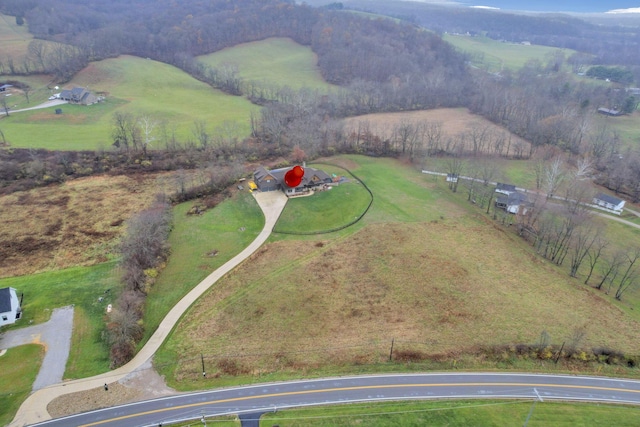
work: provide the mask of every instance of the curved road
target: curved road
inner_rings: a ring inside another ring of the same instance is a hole
[[[115,370],[97,376],[60,383],[40,389],[30,395],[21,406],[13,421],[11,426],[23,426],[40,422],[52,418],[47,411],[47,405],[56,397],[66,394],[101,387],[106,383],[117,381],[145,365],[153,356],[180,318],[193,303],[216,282],[259,248],[268,238],[287,201],[287,197],[282,192],[273,191],[268,193],[253,193],[265,217],[265,223],[262,230],[252,243],[237,255],[208,276],[174,306],[164,318],[154,333],[145,345],[129,363]]]
[[[37,426],[86,426],[152,426],[219,415],[269,412],[284,408],[353,402],[416,399],[461,398],[481,398],[486,399],[505,398],[551,400],[578,400],[599,402],[640,404],[640,381],[610,378],[555,375],[504,373],[438,373],[429,374],[360,376],[264,384],[186,394],[168,397],[99,410],[44,422]]]

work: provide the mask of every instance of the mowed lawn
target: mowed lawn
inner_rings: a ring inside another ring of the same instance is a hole
[[[277,87],[287,86],[294,89],[307,88],[320,90],[325,92],[336,87],[324,81],[317,65],[317,57],[309,47],[303,46],[287,38],[270,38],[265,40],[242,44],[207,55],[200,56],[198,59],[204,63],[217,68],[228,66],[236,67],[239,74],[245,81]]]
[[[501,42],[483,36],[473,37],[467,36],[446,34],[442,38],[453,45],[459,50],[471,55],[471,62],[476,66],[480,68],[486,69],[491,72],[498,72],[504,68],[508,68],[515,70],[520,68],[525,65],[527,61],[536,60],[546,63],[553,54],[557,51],[561,51],[567,57],[576,51],[569,49],[561,49],[552,47],[537,45],[529,45]]]
[[[115,302],[120,289],[115,261],[90,267],[79,267],[26,276],[0,279],[0,287],[14,287],[24,296],[23,305],[23,319],[7,329],[19,328],[47,321],[53,309],[74,304],[74,329],[71,349],[64,378],[69,379],[81,378],[104,372],[109,369],[108,347],[102,339],[101,334],[104,329],[107,305]],[[5,377],[0,372],[0,381]]]
[[[335,231],[352,223],[364,215],[372,200],[372,196],[362,184],[344,170],[325,165],[312,165],[330,174],[346,178],[346,182],[332,186],[330,190],[322,191],[317,191],[312,196],[293,198],[289,200],[274,229],[275,233],[309,234]]]
[[[284,427],[304,426],[308,427],[343,426],[359,426],[363,425],[380,427],[407,426],[438,426],[457,427],[480,426],[503,426],[524,425],[532,408],[532,402],[519,400],[486,401],[482,400],[470,400],[466,401],[430,401],[367,403],[285,410],[264,414],[259,425],[266,427],[277,425]],[[596,425],[635,426],[640,415],[640,409],[632,406],[594,405],[579,403],[546,402],[537,403],[530,417],[527,425],[531,427],[554,426],[587,426]]]
[[[395,160],[348,156],[338,158],[369,185],[374,194],[374,205],[354,232],[316,238],[275,240],[213,288],[185,315],[156,359],[171,386],[188,388],[191,381],[197,381],[202,353],[212,375],[266,375],[276,373],[332,372],[332,368],[382,363],[387,360],[391,338],[404,350],[454,356],[481,344],[535,343],[544,330],[557,345],[573,337],[577,330],[586,330],[583,346],[606,346],[633,353],[640,349],[636,334],[640,324],[623,313],[607,298],[601,297],[537,256],[521,240],[494,227],[492,221],[469,205],[457,202],[443,183],[438,183]]]
[[[123,56],[92,63],[77,75],[64,88],[78,86],[86,87],[95,92],[107,93],[105,102],[90,106],[66,105],[39,110],[14,113],[2,120],[2,128],[8,142],[15,147],[42,148],[61,150],[80,150],[110,147],[114,112],[129,113],[137,117],[146,116],[158,124],[152,134],[154,141],[150,146],[161,145],[162,124],[170,135],[174,131],[179,140],[193,139],[192,129],[196,121],[204,121],[212,133],[219,127],[230,129],[239,137],[248,135],[250,113],[258,108],[244,98],[227,95],[197,80],[175,67],[154,61],[131,56]],[[55,114],[55,108],[62,108],[62,114]]]
[[[44,349],[42,345],[31,344],[9,349],[0,359],[0,425],[6,426],[11,422],[20,405],[30,393],[44,356]]]

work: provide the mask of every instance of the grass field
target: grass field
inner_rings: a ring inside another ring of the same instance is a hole
[[[125,221],[134,214],[146,208],[154,201],[157,194],[176,192],[171,173],[161,173],[132,176],[97,176],[74,179],[61,184],[37,188],[0,197],[0,277],[24,275],[81,265],[90,265],[109,260],[116,256],[114,247],[124,230]]]
[[[374,135],[384,138],[392,138],[395,127],[404,123],[429,125],[440,124],[442,135],[440,145],[441,150],[447,138],[455,138],[461,135],[465,136],[464,149],[468,151],[472,150],[471,132],[485,132],[485,148],[480,151],[494,153],[491,141],[496,140],[499,136],[503,138],[505,142],[500,152],[506,156],[515,156],[515,144],[521,144],[524,153],[528,153],[530,145],[527,141],[509,132],[503,128],[477,115],[472,114],[465,108],[445,108],[439,109],[391,113],[377,113],[351,117],[344,120],[346,132],[358,132],[358,130],[366,129]]]
[[[44,348],[40,345],[31,344],[9,349],[0,359],[0,425],[7,426],[13,418],[23,400],[30,394],[31,390],[44,356]]]
[[[201,352],[210,365],[206,370],[222,377],[211,381],[218,385],[223,378],[269,376],[274,373],[306,375],[319,372],[330,375],[385,361],[391,337],[405,349],[440,355],[448,361],[477,344],[535,343],[544,329],[558,345],[580,329],[587,328],[586,346],[604,345],[630,352],[638,351],[637,328],[640,324],[607,299],[568,277],[566,273],[531,253],[530,247],[517,237],[503,232],[481,213],[440,184],[394,160],[346,156],[341,158],[374,192],[374,202],[368,215],[349,233],[300,240],[275,238],[254,257],[220,282],[187,313],[155,360],[172,387],[203,387],[198,375]]]
[[[294,89],[307,88],[327,91],[335,87],[325,82],[317,65],[317,58],[310,48],[298,44],[287,38],[270,38],[265,40],[243,44],[222,50],[212,54],[202,56],[197,59],[213,67],[219,67],[226,65],[237,67],[239,74],[245,81],[279,87],[287,86]]]
[[[548,60],[550,56],[559,50],[563,52],[566,58],[576,51],[568,49],[560,49],[552,47],[536,45],[526,45],[504,42],[500,42],[483,36],[475,37],[446,34],[442,38],[453,45],[459,50],[469,54],[472,63],[479,68],[485,69],[490,72],[498,72],[505,68],[509,68],[513,70],[519,69],[530,60],[538,60],[544,63]]]
[[[264,217],[253,197],[246,191],[237,193],[230,199],[226,200],[214,208],[206,211],[203,215],[187,216],[186,213],[194,203],[188,202],[175,207],[173,227],[169,240],[172,254],[166,267],[162,272],[157,282],[149,293],[145,309],[145,342],[151,335],[167,312],[190,290],[213,271],[238,253],[257,237],[264,224]]]
[[[9,57],[13,59],[15,65],[19,68],[28,52],[28,44],[34,37],[29,33],[27,23],[21,26],[17,26],[15,17],[6,15],[0,14],[0,45],[2,45],[2,61],[5,62]]]
[[[104,326],[106,305],[115,301],[120,289],[114,261],[90,267],[79,267],[33,275],[0,279],[0,287],[13,287],[24,294],[23,317],[18,323],[6,328],[10,329],[27,326],[31,323],[41,323],[48,320],[53,309],[74,304],[74,332],[72,338],[72,345],[64,378],[74,379],[93,375],[104,372],[109,369],[108,349],[101,337]],[[103,300],[99,301],[100,296]]]
[[[14,113],[0,121],[0,125],[9,143],[15,147],[43,148],[59,150],[87,150],[111,147],[110,137],[114,112],[130,113],[136,116],[146,115],[159,124],[164,122],[169,133],[174,130],[179,140],[193,139],[191,129],[196,121],[205,121],[211,132],[224,125],[238,136],[248,135],[250,112],[258,109],[242,97],[229,96],[194,79],[182,71],[169,65],[136,57],[124,56],[93,63],[78,74],[65,87],[83,86],[93,91],[107,93],[106,102],[90,106],[62,105],[63,114],[57,115],[54,108]],[[161,129],[157,125],[152,136],[160,143]]]
[[[259,425],[266,427],[277,425],[284,427],[305,426],[313,427],[336,426],[358,426],[362,425],[379,427],[392,426],[444,426],[451,427],[524,425],[532,406],[532,401],[512,400],[493,401],[470,400],[466,401],[434,401],[370,403],[286,410],[264,414]],[[596,425],[635,426],[640,415],[640,409],[631,406],[595,405],[572,403],[543,402],[536,404],[527,425],[532,427],[553,426],[587,426]]]

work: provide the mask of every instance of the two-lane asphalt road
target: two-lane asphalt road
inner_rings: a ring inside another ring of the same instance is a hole
[[[154,426],[180,420],[197,419],[204,416],[266,412],[284,408],[353,402],[413,399],[468,398],[501,398],[571,400],[602,402],[640,404],[640,381],[613,378],[532,374],[472,373],[439,373],[431,374],[360,376],[263,384],[179,395],[99,410],[48,421],[36,425],[41,426]]]

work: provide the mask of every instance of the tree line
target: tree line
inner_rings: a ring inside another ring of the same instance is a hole
[[[412,2],[350,0],[343,2],[343,8],[349,8],[392,16],[427,28],[440,34],[447,33],[468,34],[472,36],[483,35],[495,40],[519,43],[527,41],[533,44],[572,49],[590,55],[594,64],[617,65],[627,65],[636,67],[636,77],[640,71],[640,59],[636,53],[640,48],[640,21],[631,14],[626,17],[619,15],[612,15],[601,17],[583,15],[579,16],[555,13],[540,14],[520,13],[464,7],[450,7],[427,2]]]

